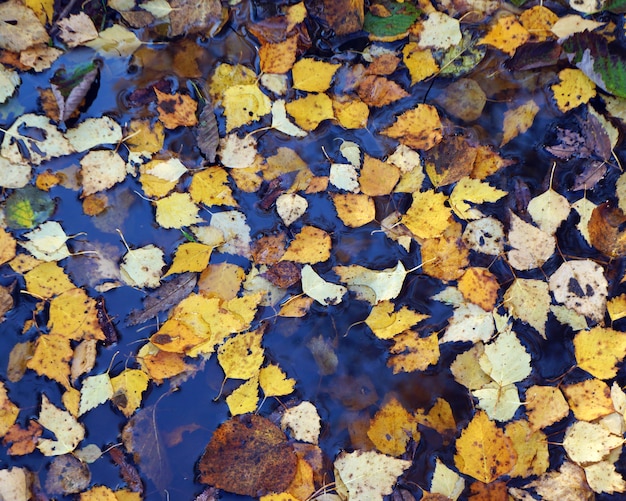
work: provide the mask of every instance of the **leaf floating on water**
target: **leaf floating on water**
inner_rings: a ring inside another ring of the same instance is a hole
[[[296,473],[297,456],[284,433],[268,419],[255,415],[246,414],[232,418],[218,427],[207,446],[199,464],[200,481],[226,491],[249,496],[260,496],[273,492],[284,492],[292,482]]]
[[[179,275],[172,279],[153,291],[150,295],[145,298],[143,310],[133,310],[129,315],[127,319],[127,325],[135,325],[143,323],[156,317],[158,313],[166,311],[173,307],[192,292],[197,282],[197,277],[195,273],[188,272]]]
[[[15,190],[7,199],[5,205],[5,214],[8,228],[18,228],[22,229],[33,228],[46,220],[53,212],[55,208],[55,204],[49,194],[32,186],[27,186],[21,189]]]
[[[96,61],[85,66],[76,68],[72,73],[68,75],[65,69],[61,69],[56,72],[51,80],[51,88],[58,105],[59,111],[59,118],[61,122],[65,122],[78,108],[85,98],[99,74],[99,63]]]
[[[202,154],[210,163],[214,163],[218,146],[219,146],[219,134],[218,127],[212,103],[207,100],[200,115],[200,120],[197,131],[196,136],[198,146]]]

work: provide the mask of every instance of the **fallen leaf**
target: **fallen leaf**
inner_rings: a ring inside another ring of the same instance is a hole
[[[33,11],[21,3],[15,0],[11,0],[0,6],[0,27],[3,34],[0,38],[0,48],[18,53],[36,44],[47,42],[49,37],[42,23],[37,17]]]
[[[381,131],[381,134],[397,139],[403,144],[409,147],[416,149],[428,150],[440,142],[443,138],[441,121],[436,108],[430,105],[424,104],[419,104],[414,108],[409,110],[398,116],[394,124]]]
[[[519,270],[530,270],[541,266],[551,257],[555,250],[556,244],[554,236],[549,234],[534,226],[522,220],[518,216],[511,212],[511,228],[508,235],[509,242],[512,248],[507,254],[509,262],[513,267]]]
[[[341,65],[323,61],[319,61],[312,58],[302,58],[293,65],[292,70],[293,88],[308,92],[325,92],[329,88],[333,77]]]
[[[347,284],[349,290],[355,292],[358,299],[366,300],[374,305],[380,302],[396,298],[402,289],[407,272],[400,260],[395,267],[382,270],[372,270],[358,265],[344,266],[337,266],[333,267],[333,271],[339,276],[341,281]]]
[[[401,455],[406,452],[407,446],[410,439],[413,439],[415,443],[419,443],[420,435],[417,429],[417,424],[411,415],[396,398],[390,397],[383,405],[371,420],[367,435],[378,450],[384,454],[396,457]]]
[[[172,264],[165,275],[163,275],[164,278],[173,274],[188,272],[199,272],[204,270],[207,266],[213,249],[209,246],[194,242],[186,242],[179,245],[176,251]]]
[[[286,375],[278,365],[271,364],[261,369],[259,373],[259,384],[264,393],[265,397],[290,395],[293,392],[296,382],[293,378],[287,378]]]
[[[333,119],[334,115],[331,99],[325,93],[312,93],[305,96],[285,104],[287,113],[293,117],[297,125],[306,131],[312,131],[316,129],[322,121]]]
[[[159,114],[159,119],[167,129],[174,129],[180,126],[192,126],[196,125],[198,121],[196,115],[197,107],[198,103],[190,96],[178,93],[173,95],[162,92],[155,87],[154,89],[157,99],[157,110]]]
[[[255,121],[270,113],[272,108],[270,100],[260,89],[257,84],[231,86],[224,90],[221,103],[224,109],[224,114],[226,118],[226,132],[228,133],[237,128]]]
[[[586,259],[577,261],[568,261],[562,264],[552,275],[549,280],[549,287],[557,303],[560,303],[595,322],[600,322],[604,315],[606,307],[607,289],[608,285],[605,277],[603,268],[592,260]]]
[[[527,131],[532,125],[536,116],[539,111],[539,107],[532,99],[513,109],[509,110],[504,114],[503,131],[503,137],[501,142],[501,146],[506,144],[519,135]]]
[[[620,331],[612,330],[614,329],[597,326],[589,330],[584,330],[577,333],[574,339],[574,344],[576,359],[579,366],[580,367],[599,379],[609,379],[615,377],[618,371],[617,364],[621,362],[626,356],[626,335]]]
[[[501,476],[509,473],[515,465],[517,458],[513,443],[496,424],[488,419],[486,412],[477,412],[456,441],[456,453],[454,457],[455,464],[459,471],[480,481],[486,483],[492,482]]]
[[[525,404],[529,422],[533,430],[545,428],[561,420],[569,414],[569,407],[559,387],[534,385],[526,390]]]
[[[302,279],[302,287],[303,293],[314,299],[319,303],[326,306],[333,305],[340,303],[343,297],[347,291],[346,287],[336,284],[331,283],[326,281],[317,274],[310,265],[306,264],[302,269],[301,273]]]
[[[200,209],[192,200],[188,193],[181,193],[175,192],[170,195],[155,201],[156,211],[156,220],[159,225],[165,228],[179,228],[197,223],[202,221],[198,214]]]
[[[344,451],[339,454],[334,462],[336,485],[337,492],[345,499],[359,499],[359,501],[380,501],[384,495],[391,494],[394,485],[401,474],[410,466],[411,462],[391,457],[372,451],[365,451],[358,450],[350,453]]]
[[[302,227],[301,231],[297,234],[283,255],[281,260],[307,264],[313,264],[326,261],[330,257],[331,243],[331,239],[329,234],[323,230],[316,227],[307,225]]]
[[[438,335],[434,333],[426,337],[421,337],[415,332],[411,330],[406,330],[392,337],[394,345],[389,349],[390,355],[387,365],[393,369],[393,373],[423,371],[430,366],[438,363],[440,356],[439,342]]]
[[[559,110],[564,113],[581,105],[587,103],[590,99],[596,95],[595,85],[580,69],[565,68],[559,72],[560,82],[551,86]]]
[[[585,421],[591,422],[608,415],[615,411],[610,393],[611,393],[609,386],[603,381],[593,378],[581,382],[568,385],[563,387],[563,391],[576,420]]]
[[[110,379],[112,390],[111,400],[126,417],[130,417],[140,406],[142,400],[142,396],[148,387],[149,382],[149,378],[147,374],[140,370],[127,368],[118,375]]]
[[[297,440],[314,444],[318,443],[321,427],[321,420],[316,408],[311,402],[304,401],[299,404],[286,410],[282,416],[281,421],[281,427],[283,430],[288,429],[293,438]]]
[[[128,285],[136,287],[146,287],[155,288],[159,286],[161,277],[161,270],[165,267],[165,263],[163,259],[163,252],[158,248],[151,244],[137,249],[129,250],[124,256],[120,268],[122,278]]]
[[[602,461],[612,450],[623,445],[623,437],[619,436],[613,435],[605,428],[601,424],[590,423],[583,421],[575,421],[566,431],[563,442],[563,446],[570,459],[576,463],[581,464]]]
[[[261,340],[265,329],[260,328],[254,331],[237,335],[229,339],[218,348],[217,355],[218,361],[224,372],[226,378],[239,379],[248,379],[258,374],[260,368],[264,359],[264,350],[261,346]]]
[[[506,291],[503,298],[505,306],[512,316],[528,324],[539,332],[544,339],[546,338],[546,324],[551,301],[548,286],[544,281],[520,278],[517,278]]]
[[[450,208],[446,205],[447,197],[443,194],[429,190],[424,192],[419,192],[413,193],[413,200],[410,207],[400,221],[418,238],[431,238],[441,236],[450,223],[452,215]]]
[[[57,456],[73,452],[78,445],[83,439],[85,435],[84,427],[68,412],[58,408],[51,403],[45,394],[42,394],[41,407],[38,420],[39,424],[54,433],[56,440],[44,438],[40,438],[37,444],[37,448],[46,456]]]
[[[530,35],[526,29],[518,22],[515,16],[511,15],[507,15],[499,18],[490,28],[488,32],[480,41],[480,43],[490,45],[502,51],[511,56],[515,53],[516,49],[528,41]]]
[[[146,406],[134,415],[124,426],[121,433],[122,441],[127,452],[133,455],[134,462],[141,467],[142,473],[150,479],[159,490],[169,484],[172,474],[165,448],[157,424],[156,417],[157,411],[155,406]]]
[[[249,496],[260,496],[273,492],[284,492],[295,476],[297,460],[293,447],[289,444],[285,435],[277,426],[261,416],[247,414],[229,419],[216,429],[199,462],[200,482],[234,493]]]

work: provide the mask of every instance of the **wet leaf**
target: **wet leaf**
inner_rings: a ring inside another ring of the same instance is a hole
[[[37,447],[45,456],[57,456],[72,452],[84,438],[85,432],[84,428],[69,412],[61,410],[51,403],[45,395],[42,395],[41,406],[38,421],[40,425],[54,433],[56,440],[40,438]]]
[[[67,121],[79,107],[92,87],[99,74],[99,63],[95,62],[84,66],[75,68],[69,75],[65,67],[56,71],[51,80],[51,88],[57,102],[59,113],[59,119],[63,122]]]
[[[238,494],[252,496],[260,496],[273,492],[284,492],[295,476],[297,459],[293,449],[283,432],[271,422],[260,416],[247,414],[242,416],[231,418],[216,429],[200,460],[199,467],[201,482]]]
[[[121,437],[127,452],[132,454],[135,462],[141,467],[141,471],[160,489],[168,485],[172,474],[164,445],[161,438],[161,434],[158,429],[156,418],[156,406],[147,406],[140,410],[127,422],[122,431]]]
[[[219,132],[213,106],[211,102],[207,101],[201,111],[196,135],[198,147],[203,155],[210,163],[214,163],[219,143]]]
[[[509,473],[515,465],[517,458],[511,439],[507,437],[501,429],[496,426],[494,422],[489,420],[485,412],[477,412],[474,417],[462,432],[456,443],[457,452],[454,458],[455,464],[459,471],[485,483],[489,483],[501,476]]]

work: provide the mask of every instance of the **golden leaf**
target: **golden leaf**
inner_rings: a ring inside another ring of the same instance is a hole
[[[478,411],[456,441],[456,453],[454,457],[455,464],[459,471],[484,483],[489,483],[510,472],[516,464],[517,457],[512,440],[492,421],[490,421],[485,412]]]
[[[412,438],[417,444],[421,436],[417,430],[417,424],[413,417],[402,405],[395,397],[391,397],[380,409],[371,420],[367,435],[380,452],[393,456],[399,456],[406,452],[408,441]]]
[[[438,113],[435,107],[427,104],[418,104],[415,109],[411,109],[398,116],[394,124],[381,131],[381,134],[397,139],[403,144],[412,148],[427,150],[439,143],[443,139],[441,121]]]

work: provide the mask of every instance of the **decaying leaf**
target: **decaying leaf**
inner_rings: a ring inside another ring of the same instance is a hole
[[[283,432],[267,419],[256,415],[246,414],[241,416],[234,417],[225,422],[216,429],[200,460],[199,467],[201,482],[238,494],[250,496],[260,496],[273,492],[284,492],[295,476],[297,459],[294,451]]]

